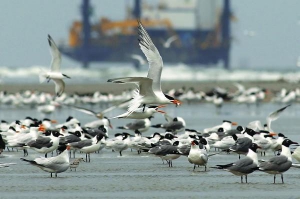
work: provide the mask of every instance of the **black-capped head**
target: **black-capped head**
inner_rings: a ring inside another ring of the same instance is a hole
[[[262,148],[255,143],[252,143],[249,148],[250,149],[254,152],[256,152],[258,148]]]
[[[141,135],[141,132],[139,130],[135,130],[135,134]]]
[[[116,132],[115,137],[122,136],[122,134],[121,133],[117,133]]]
[[[178,146],[179,145],[179,141],[175,141],[175,143],[174,141],[172,145],[174,146]]]
[[[16,120],[15,123],[19,125],[21,125],[21,124],[20,120]]]
[[[75,131],[74,134],[75,136],[80,137],[81,137],[81,132],[79,131]]]
[[[175,122],[179,121],[178,120],[178,118],[176,117],[172,120]]]
[[[166,135],[165,133],[165,137],[164,135],[165,139],[171,140],[175,138],[177,136],[172,135],[174,134],[168,133]]]
[[[12,126],[10,126],[9,129],[15,131],[17,130]]]
[[[233,123],[231,121],[227,120],[223,120],[223,123]]]
[[[61,134],[57,131],[52,131],[52,135],[56,137],[60,137],[58,136],[63,135]]]
[[[222,127],[218,129],[217,132],[224,132],[224,127],[223,129]]]
[[[192,142],[191,140],[191,145],[199,145],[199,142],[197,140],[193,140]]]
[[[206,145],[207,145],[207,140],[205,138],[201,138],[200,141],[201,144]]]
[[[68,122],[72,119],[74,118],[71,116],[69,116],[66,120],[66,122]]]
[[[241,132],[244,130],[242,126],[237,126],[236,130],[240,131]]]
[[[98,128],[98,130],[102,131],[103,133],[107,133],[107,129],[103,126],[105,125],[100,125]]]
[[[294,142],[289,139],[285,139],[282,143],[282,145],[288,147],[293,144],[299,144],[296,142]]]
[[[62,126],[61,129],[63,130],[67,130],[69,128],[66,126]]]
[[[278,137],[288,138],[284,135],[285,134],[280,133],[279,132]]]
[[[248,128],[247,127],[245,131],[248,135],[253,136],[256,134],[256,133],[257,132],[252,129]]]
[[[101,139],[105,136],[103,134],[99,134],[96,136],[97,142],[96,142],[97,144],[100,140],[101,142]]]

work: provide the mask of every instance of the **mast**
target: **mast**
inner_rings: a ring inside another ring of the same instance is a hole
[[[230,22],[231,11],[230,10],[230,0],[224,0],[223,12],[221,21],[222,23],[222,40],[224,52],[223,61],[224,59],[224,66],[227,70],[229,68],[230,58],[229,54],[231,41]]]
[[[83,57],[82,62],[84,67],[87,68],[89,63],[89,57],[90,39],[90,31],[91,27],[89,19],[89,17],[91,13],[90,0],[83,0],[81,9],[82,17],[82,26],[83,24],[82,33],[82,37],[83,35],[82,41],[81,52]]]

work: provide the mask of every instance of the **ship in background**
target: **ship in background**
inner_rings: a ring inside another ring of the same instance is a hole
[[[82,21],[74,21],[69,32],[69,40],[67,45],[58,45],[61,53],[77,61],[82,63],[83,67],[88,67],[91,62],[132,62],[138,68],[140,63],[136,60],[132,59],[132,55],[143,55],[138,45],[137,37],[137,19],[140,19],[159,51],[163,59],[164,63],[183,63],[192,66],[200,66],[211,67],[223,62],[223,66],[228,69],[230,65],[230,52],[231,42],[230,21],[231,17],[230,4],[230,0],[182,0],[178,1],[170,0],[160,0],[154,5],[145,0],[133,0],[133,6],[127,8],[127,16],[125,20],[119,21],[112,21],[105,17],[99,18],[99,23],[91,24],[90,20],[92,7],[89,0],[82,0],[81,11]],[[164,46],[164,42],[169,38],[174,38],[169,47]]]

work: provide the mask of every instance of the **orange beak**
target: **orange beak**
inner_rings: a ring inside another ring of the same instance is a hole
[[[273,136],[278,135],[274,132],[270,132],[269,135]]]
[[[44,126],[45,125],[40,125],[38,129],[38,131],[46,132],[44,131],[46,130]]]
[[[176,105],[176,107],[182,104],[182,102],[176,99],[171,102]]]
[[[112,130],[113,128],[113,127],[110,123],[109,126]]]
[[[164,114],[167,113],[161,110],[157,110],[157,112]]]
[[[53,124],[56,124],[58,122],[55,120],[51,120],[52,125]]]
[[[234,126],[238,125],[238,123],[234,122],[232,122],[233,127]]]
[[[22,129],[26,129],[26,126],[25,125],[21,125],[20,129],[21,128]]]

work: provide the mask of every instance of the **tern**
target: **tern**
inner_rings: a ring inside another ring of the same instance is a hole
[[[276,174],[281,174],[281,179],[283,184],[284,182],[283,177],[283,173],[288,170],[289,170],[292,165],[292,156],[289,147],[292,144],[299,144],[296,142],[294,142],[289,139],[285,139],[282,143],[282,151],[280,155],[272,158],[265,162],[262,162],[259,166],[259,170],[270,174],[274,174],[274,183],[275,185],[276,178]]]
[[[31,165],[36,166],[43,170],[44,171],[51,173],[51,177],[52,177],[52,173],[55,173],[55,177],[57,177],[57,173],[60,173],[66,171],[70,166],[69,159],[69,155],[68,150],[70,150],[70,146],[66,146],[66,148],[60,155],[53,157],[48,158],[40,157],[41,158],[36,158],[33,160],[28,160],[23,158],[19,158],[22,160],[30,163]]]
[[[40,73],[39,78],[41,83],[45,81],[46,79],[48,82],[52,79],[54,81],[55,85],[55,92],[58,97],[61,96],[65,89],[65,84],[63,80],[63,78],[70,78],[70,77],[60,72],[61,62],[61,54],[56,45],[54,41],[50,35],[48,35],[48,40],[51,51],[52,59],[51,63],[51,67],[50,71],[47,72],[43,71]]]
[[[177,100],[170,96],[164,94],[161,89],[161,75],[163,67],[163,63],[162,58],[147,32],[142,25],[140,21],[138,21],[139,27],[138,25],[139,39],[139,45],[141,49],[147,58],[149,64],[149,68],[147,77],[125,77],[121,78],[109,79],[108,82],[123,84],[124,83],[134,83],[138,85],[138,88],[135,90],[133,98],[129,103],[129,108],[128,106],[127,114],[129,115],[137,109],[142,105],[145,107],[146,104],[155,104],[159,105],[164,104],[174,104],[177,106],[182,103],[178,100]]]

